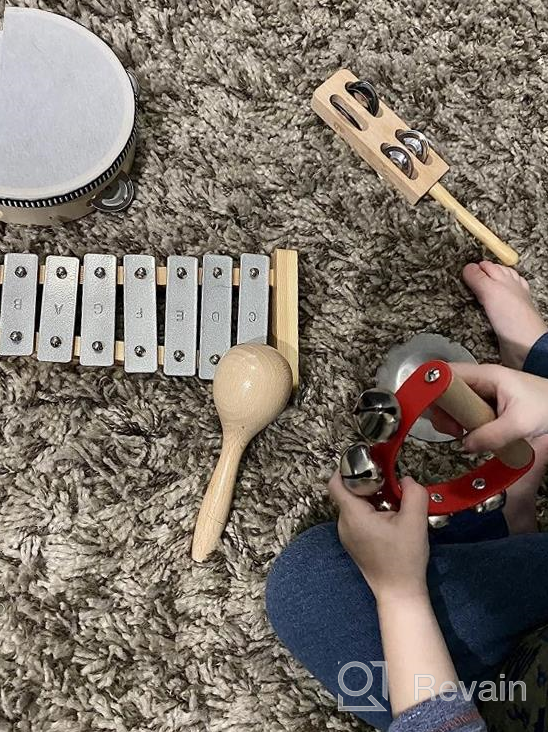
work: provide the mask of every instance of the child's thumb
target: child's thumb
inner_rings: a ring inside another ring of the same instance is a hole
[[[429,493],[424,487],[409,477],[405,477],[401,481],[400,485],[403,493],[402,498],[400,512],[403,516],[415,517],[416,518],[425,519],[427,515],[429,502]]]

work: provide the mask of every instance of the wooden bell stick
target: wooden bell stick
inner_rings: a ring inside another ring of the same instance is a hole
[[[379,109],[373,116],[347,88],[359,79],[347,69],[340,69],[315,90],[312,101],[312,109],[341,137],[384,179],[400,191],[411,204],[416,205],[427,193],[450,212],[465,228],[506,265],[514,266],[519,260],[517,252],[500,239],[457,201],[439,182],[449,169],[447,163],[431,147],[424,163],[411,154],[414,168],[411,177],[407,175],[383,153],[384,145],[405,149],[397,135],[409,130],[408,125],[403,121],[379,98]],[[341,114],[341,108],[347,113]]]
[[[291,394],[293,381],[291,367],[278,350],[266,345],[249,343],[233,347],[224,355],[216,369],[213,385],[213,394],[216,408],[220,418],[223,432],[223,442],[221,455],[204,497],[195,528],[192,549],[192,558],[198,562],[204,561],[215,548],[227,522],[240,460],[251,439],[278,417],[285,407]]]

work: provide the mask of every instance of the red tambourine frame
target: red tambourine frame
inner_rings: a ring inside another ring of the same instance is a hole
[[[396,465],[399,452],[410,429],[419,416],[439,398],[451,385],[453,376],[449,365],[442,361],[431,361],[420,366],[405,382],[396,393],[401,409],[401,421],[398,431],[388,442],[376,444],[371,447],[371,456],[383,471],[384,483],[380,491],[368,499],[377,507],[389,505],[395,509],[399,507],[402,493],[396,473]],[[519,468],[510,467],[497,458],[493,457],[469,472],[454,479],[427,486],[430,493],[429,515],[438,516],[450,514],[468,509],[505,490],[531,469],[534,462],[534,451],[529,463]],[[435,380],[429,381],[426,374],[435,370],[440,374]]]

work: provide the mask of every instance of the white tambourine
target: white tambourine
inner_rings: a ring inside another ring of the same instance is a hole
[[[0,35],[0,223],[49,225],[76,219],[96,209],[114,212],[126,209],[133,197],[133,186],[127,174],[133,161],[136,137],[136,82],[126,71],[111,49],[95,35],[74,21],[50,12],[34,9],[8,7],[5,11]]]

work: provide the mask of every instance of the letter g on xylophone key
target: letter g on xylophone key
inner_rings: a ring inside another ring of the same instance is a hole
[[[115,255],[87,254],[84,257],[80,352],[80,364],[87,366],[110,366],[114,364],[115,337],[117,263]]]

